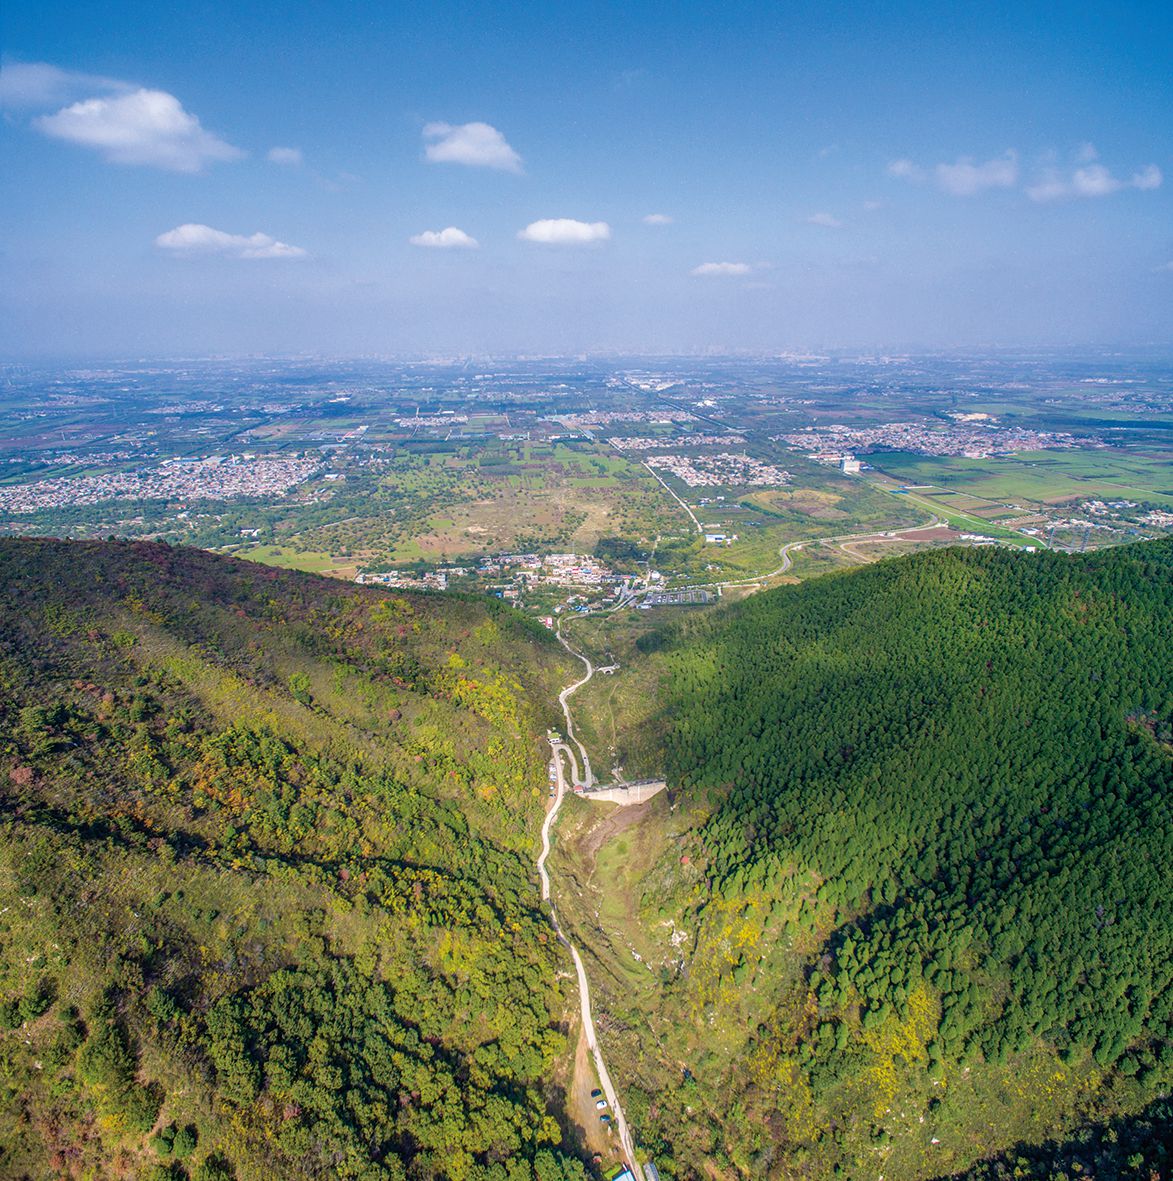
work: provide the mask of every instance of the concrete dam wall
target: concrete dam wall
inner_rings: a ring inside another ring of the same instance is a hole
[[[666,782],[661,780],[650,780],[624,785],[615,785],[583,793],[583,798],[593,801],[610,802],[623,806],[630,806],[640,804],[652,798],[667,787]]]

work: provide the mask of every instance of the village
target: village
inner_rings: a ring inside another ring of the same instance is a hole
[[[662,449],[667,442],[663,437],[649,436],[616,436],[607,438],[607,443],[619,450],[645,451]],[[732,433],[718,435],[700,434],[682,436],[675,441],[688,447],[713,446],[727,446],[735,444],[743,444],[747,441],[744,435]]]
[[[113,471],[69,477],[50,477],[24,484],[0,487],[0,512],[29,513],[45,509],[66,508],[117,500],[218,501],[240,496],[280,496],[311,477],[322,465],[320,456],[299,454],[261,455],[246,453],[238,455],[164,460],[156,468],[131,471]]]
[[[588,430],[618,423],[643,423],[658,425],[696,421],[696,416],[684,410],[658,407],[652,410],[633,410],[595,411],[550,415],[546,416],[546,420],[556,422],[569,429]]]
[[[514,604],[541,593],[541,604],[557,615],[565,609],[584,611],[601,597],[605,600],[619,600],[630,590],[635,580],[632,576],[619,574],[593,556],[568,553],[543,555],[536,553],[516,553],[483,558],[474,565],[444,565],[432,570],[403,570],[360,572],[354,580],[360,584],[385,586],[398,589],[443,591],[455,586],[480,589]],[[553,616],[541,616],[547,626],[553,628]],[[561,601],[563,591],[576,591]],[[651,581],[660,582],[660,575],[652,573]]]
[[[871,451],[879,449],[903,451],[926,455],[972,458],[982,458],[1020,452],[1102,446],[1098,440],[1078,437],[1066,433],[994,426],[995,420],[984,419],[961,426],[934,426],[919,422],[895,422],[859,427],[835,424],[771,436],[773,441],[782,442],[793,448],[808,450],[813,460],[838,459],[840,452]]]
[[[648,456],[645,462],[649,467],[669,472],[690,487],[774,487],[788,484],[792,478],[789,472],[775,465],[767,463],[743,453],[722,452],[703,456],[690,456],[670,454]]]

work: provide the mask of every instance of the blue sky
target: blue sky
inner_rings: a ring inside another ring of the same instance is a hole
[[[1173,335],[1173,18],[1167,5],[1055,5],[799,4],[219,3],[87,5],[11,0],[0,19],[0,353],[9,357],[175,355],[754,350],[1169,343]]]

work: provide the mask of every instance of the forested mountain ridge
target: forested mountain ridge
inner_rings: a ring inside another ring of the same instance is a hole
[[[580,674],[546,631],[491,600],[393,594],[156,544],[4,541],[0,559],[0,1175],[195,1179],[305,1177],[568,1181],[585,1175],[561,1141],[552,1079],[569,1055],[561,1027],[570,1004],[531,871],[545,787],[543,730],[560,687]],[[605,1041],[630,1119],[667,1178],[887,1178],[1164,1177],[1173,1067],[1173,542],[1072,556],[944,550],[770,592],[655,633],[644,646],[643,674],[658,677],[642,739],[662,754],[673,793],[658,797],[608,855],[640,922],[608,949],[613,910],[583,911],[576,890],[562,889],[559,907],[586,943]],[[573,800],[554,855],[572,850],[574,817],[608,811]]]
[[[640,926],[595,947],[619,977],[628,942],[660,980],[635,977],[603,1001],[620,1029],[652,1019],[657,1039],[626,1040],[630,1111],[686,1177],[717,1160],[729,1177],[932,1177],[966,1169],[982,1156],[1147,1108],[1173,1086],[1173,543],[1157,542],[1077,557],[983,549],[937,551],[765,593],[648,636],[642,645],[660,672],[642,745],[662,744],[675,803],[648,818],[640,868],[630,868],[624,891],[638,900]],[[1100,1176],[1150,1176],[1141,1150]]]
[[[545,791],[543,735],[547,706],[566,677],[565,656],[543,629],[492,602],[387,593],[161,545],[0,540],[0,1129],[0,1175],[240,1178],[321,1176],[490,1180],[582,1178],[581,1165],[563,1152],[548,1083],[566,1043],[559,1029],[568,1007],[530,864]]]

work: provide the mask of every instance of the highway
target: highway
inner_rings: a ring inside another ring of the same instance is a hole
[[[566,792],[563,754],[570,759],[577,782],[577,766],[573,750],[567,743],[551,740],[556,776],[556,792],[553,805],[546,815],[541,832],[541,851],[537,860],[541,898],[550,902],[551,923],[558,939],[570,952],[575,968],[578,982],[582,1023],[588,1046],[593,1058],[601,1089],[607,1101],[624,1156],[634,1172],[636,1166],[634,1147],[620,1102],[597,1040],[592,1014],[589,982],[583,962],[578,950],[568,939],[560,926],[551,894],[550,882],[546,864],[550,851],[551,832]],[[594,671],[589,659],[574,651],[563,639],[564,646],[586,665],[588,675],[561,691],[559,698],[567,723],[568,735],[575,743],[582,754],[589,778],[589,760],[582,744],[574,737],[568,698],[590,679]]]

